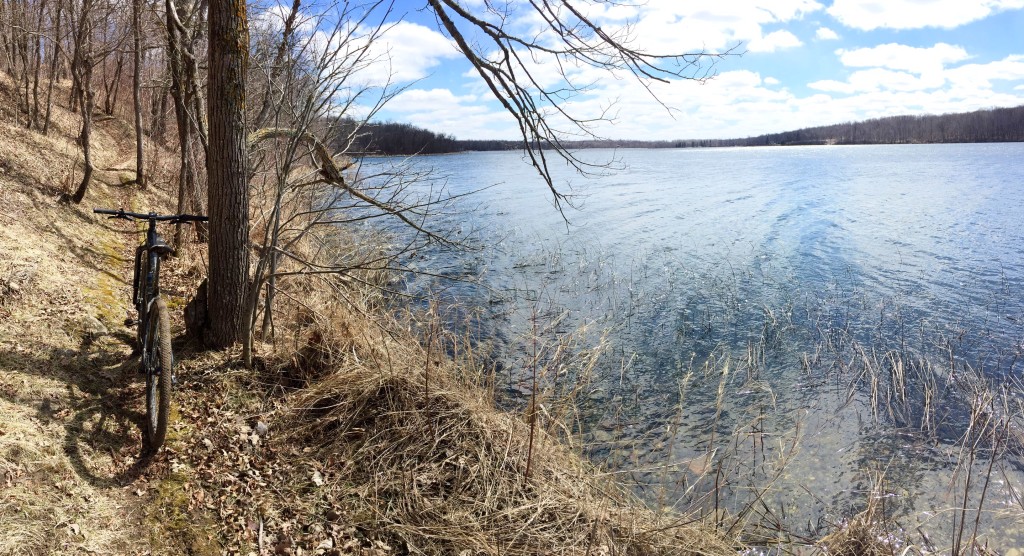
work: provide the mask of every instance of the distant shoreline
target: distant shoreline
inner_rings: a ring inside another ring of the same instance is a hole
[[[718,145],[678,146],[670,144],[662,145],[648,145],[620,144],[613,142],[606,144],[589,144],[585,146],[579,146],[567,144],[565,149],[570,151],[611,149],[618,150],[685,150],[708,149],[741,148],[798,147],[829,146],[841,147],[850,146],[901,146],[924,145],[963,145],[986,144],[1008,144],[1024,142],[1024,138],[1020,140],[986,141],[909,142],[901,143],[813,143],[809,142],[782,144],[742,145]],[[387,154],[375,153],[359,155],[351,155],[357,158],[380,158],[422,156],[452,156],[464,154],[490,152],[510,152],[524,150],[523,145],[515,148],[491,149],[470,149],[455,151],[437,152],[410,154]],[[545,151],[554,151],[550,148],[544,148]]]
[[[559,146],[571,150],[603,148],[644,148],[651,149],[780,146],[942,144],[1024,142],[1024,105],[1012,108],[1000,108],[964,113],[937,115],[914,115],[894,116],[808,128],[743,138],[723,139],[688,139],[651,141],[622,139],[600,139],[562,142]],[[362,150],[378,156],[395,156],[421,154],[457,154],[463,152],[486,152],[524,149],[528,144],[521,140],[462,140],[405,124],[375,124],[391,134],[374,136],[373,125],[367,131],[368,141]],[[534,142],[536,149],[553,150],[550,145]]]

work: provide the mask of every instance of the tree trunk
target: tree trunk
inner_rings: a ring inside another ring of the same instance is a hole
[[[33,64],[32,108],[28,120],[28,126],[30,130],[33,127],[39,128],[39,120],[40,107],[39,88],[40,76],[44,62],[42,48],[42,33],[46,7],[46,0],[42,0],[39,4],[36,24],[35,28],[36,32],[32,40],[33,46],[33,54],[32,58]]]
[[[55,20],[53,28],[53,37],[51,51],[51,62],[49,74],[49,81],[47,86],[46,103],[46,109],[42,131],[44,135],[48,134],[49,127],[51,119],[52,99],[52,94],[57,74],[58,63],[60,59],[61,55],[60,33],[63,3],[63,0],[57,0]]]
[[[151,137],[161,144],[166,144],[166,137],[168,106],[168,90],[162,86],[156,89],[157,93],[151,95]]]
[[[209,5],[208,106],[209,140],[213,147],[208,151],[207,164],[210,228],[209,255],[209,290],[210,342],[215,347],[227,347],[237,342],[247,321],[244,316],[248,285],[249,248],[247,141],[245,125],[245,88],[249,46],[245,2],[241,0],[212,0]]]
[[[71,199],[76,203],[80,203],[84,198],[94,169],[92,164],[90,147],[91,127],[94,95],[91,90],[91,74],[92,70],[91,63],[82,63],[83,73],[81,77],[78,98],[78,103],[83,117],[80,141],[83,150],[84,164],[84,172],[82,181]]]
[[[196,93],[194,86],[194,64],[186,63],[186,59],[192,57],[188,47],[190,31],[175,25],[177,8],[172,0],[165,0],[165,8],[168,43],[167,50],[169,74],[171,79],[169,97],[173,99],[178,133],[179,155],[178,213],[194,212],[198,214],[204,211],[198,184],[194,146],[194,139],[197,133],[195,121],[197,118],[189,111],[194,104],[192,100]],[[200,242],[208,242],[208,231],[206,223],[195,223],[195,229]],[[180,245],[182,241],[182,228],[180,224],[175,226],[174,245]],[[166,102],[168,95],[164,93],[159,111],[166,113]]]
[[[124,56],[119,53],[117,57],[113,79],[108,80],[104,89],[105,94],[104,101],[104,113],[113,116],[117,100],[117,95],[120,89],[120,83],[124,62]],[[103,64],[104,72],[104,77],[106,77],[106,63]]]
[[[76,48],[75,65],[77,69],[76,79],[77,85],[76,96],[82,119],[82,126],[80,140],[84,157],[84,172],[83,179],[72,198],[75,203],[79,203],[83,200],[90,182],[93,169],[90,153],[91,122],[94,96],[91,89],[91,77],[93,66],[91,45],[92,46],[91,10],[92,0],[83,0],[78,32],[77,33],[78,43]]]
[[[0,27],[0,49],[3,52],[5,60],[9,58],[8,42],[7,37],[1,25]],[[5,22],[8,18],[8,11],[6,2],[0,0],[0,22]],[[4,68],[9,69],[6,63]]]
[[[142,32],[141,28],[142,18],[142,0],[133,0],[134,53],[133,90],[136,142],[136,182],[142,190],[146,188],[146,182],[144,172],[144,145],[142,115],[141,72],[142,60]]]

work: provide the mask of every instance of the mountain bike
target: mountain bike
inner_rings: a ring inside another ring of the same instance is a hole
[[[176,251],[157,233],[156,226],[157,222],[172,223],[206,222],[209,217],[185,214],[171,215],[146,214],[96,208],[93,213],[108,215],[112,219],[148,222],[145,242],[136,249],[134,267],[132,302],[137,312],[137,319],[126,319],[125,326],[137,325],[137,336],[141,352],[141,370],[146,375],[146,426],[143,432],[143,452],[147,454],[155,453],[163,443],[166,437],[169,415],[174,360],[171,344],[170,321],[166,302],[159,289],[159,273],[161,260]]]

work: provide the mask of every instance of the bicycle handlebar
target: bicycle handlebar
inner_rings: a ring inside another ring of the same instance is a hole
[[[122,209],[115,210],[109,209],[94,208],[93,213],[110,215],[110,218],[133,220],[158,221],[163,221],[176,223],[199,222],[206,222],[210,220],[207,216],[183,214],[175,215],[159,215],[155,213],[139,213],[127,212]]]

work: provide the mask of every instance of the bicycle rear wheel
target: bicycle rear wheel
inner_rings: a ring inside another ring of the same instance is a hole
[[[173,361],[168,310],[163,296],[157,295],[147,314],[147,328],[144,344],[143,362],[146,368],[146,429],[144,433],[144,452],[155,453],[165,441],[170,411],[171,385],[171,377]]]

